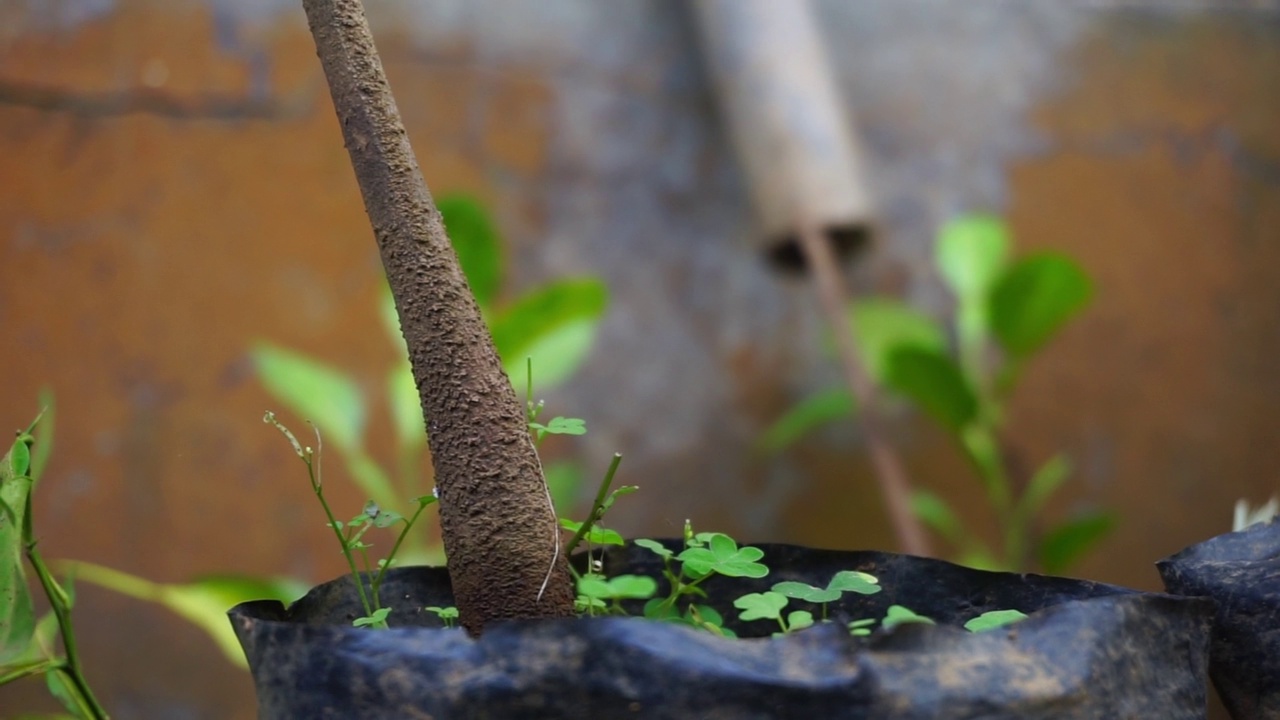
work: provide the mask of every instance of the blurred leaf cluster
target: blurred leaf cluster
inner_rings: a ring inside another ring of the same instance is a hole
[[[1092,298],[1092,282],[1075,261],[1059,252],[1040,252],[1013,259],[1007,227],[999,218],[973,214],[953,220],[941,229],[934,249],[937,268],[956,300],[956,311],[948,327],[897,299],[878,298],[852,302],[847,316],[869,375],[882,389],[915,405],[954,438],[980,480],[985,500],[999,524],[1000,540],[994,548],[961,520],[942,496],[920,489],[912,497],[913,510],[922,521],[952,546],[959,561],[975,567],[1025,570],[1034,563],[1046,572],[1061,573],[1104,537],[1115,523],[1109,512],[1080,512],[1041,533],[1036,521],[1070,473],[1070,465],[1062,454],[1046,459],[1029,478],[1013,477],[1004,440],[1008,399],[1026,365]],[[760,438],[763,450],[780,452],[817,427],[855,414],[855,402],[847,391],[833,388],[804,399],[780,418]]]
[[[347,473],[371,501],[384,508],[398,508],[404,500],[425,494],[427,436],[419,399],[392,295],[384,285],[379,308],[388,339],[397,347],[398,361],[386,371],[383,393],[391,419],[396,447],[394,471],[372,458],[364,433],[370,403],[358,380],[351,374],[305,354],[268,342],[260,342],[251,350],[255,368],[266,390],[294,414],[319,426],[344,463]],[[490,216],[479,202],[469,196],[453,195],[436,200],[457,257],[490,331],[508,377],[526,378],[526,364],[531,357],[541,392],[560,384],[578,370],[591,348],[609,299],[604,282],[592,277],[561,278],[536,287],[506,302],[502,293],[507,265],[503,246]],[[557,506],[566,507],[574,501],[581,475],[572,463],[552,463],[544,469]],[[442,550],[419,532],[407,538],[401,557],[406,562],[442,562]]]

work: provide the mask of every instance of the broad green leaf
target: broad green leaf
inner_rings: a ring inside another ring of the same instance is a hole
[[[950,543],[957,546],[962,545],[964,540],[964,532],[962,524],[945,500],[936,494],[926,490],[915,490],[912,494],[910,500],[913,513],[927,526]]]
[[[891,605],[887,610],[886,615],[881,622],[882,628],[888,629],[900,624],[908,623],[937,624],[932,619],[918,614],[911,610],[901,605]]]
[[[497,232],[488,212],[476,199],[463,195],[445,195],[436,199],[436,204],[443,218],[446,229],[461,268],[478,303],[483,306],[490,306],[495,299],[502,279],[503,255]]]
[[[600,322],[598,317],[567,322],[532,339],[522,350],[520,355],[509,357],[503,355],[503,367],[509,377],[527,377],[526,362],[532,357],[535,369],[534,381],[540,392],[548,390],[562,383],[574,374],[586,359],[594,344]]]
[[[259,343],[251,352],[255,366],[266,389],[272,396],[289,407],[294,413],[318,426],[325,436],[345,452],[360,446],[365,419],[365,405],[359,388],[350,377],[310,357],[267,343]]]
[[[540,287],[521,297],[513,305],[494,314],[490,327],[495,345],[509,376],[521,378],[524,374],[526,360],[535,344],[568,325],[597,320],[602,316],[608,301],[608,291],[599,279],[586,277],[559,280]],[[548,358],[534,356],[534,381],[540,389],[552,384],[547,378],[561,371],[554,368],[555,362]]]
[[[1008,261],[1010,244],[1006,226],[1000,218],[983,214],[973,214],[959,217],[945,224],[940,231],[935,249],[935,257],[941,274],[958,298],[963,301],[968,298],[980,299],[986,296]]]
[[[247,661],[226,615],[231,607],[248,600],[277,599],[287,604],[306,592],[306,584],[286,579],[261,579],[244,576],[211,576],[186,584],[161,584],[106,567],[79,561],[62,563],[74,572],[77,579],[141,600],[160,604],[194,624],[211,637],[229,661],[242,668],[247,668]]]
[[[746,621],[761,619],[780,619],[781,611],[788,603],[787,597],[777,592],[768,591],[763,593],[751,593],[738,598],[734,602],[734,606],[742,610],[739,616],[741,620]]]
[[[0,665],[26,653],[34,631],[36,621],[32,599],[26,579],[24,565],[23,529],[30,506],[29,495],[32,489],[32,481],[26,473],[29,469],[31,435],[25,432],[18,438],[0,461]]]
[[[766,430],[756,443],[758,449],[768,453],[780,452],[794,443],[806,434],[821,426],[853,415],[856,406],[853,397],[847,389],[833,389],[814,394],[792,407]]]
[[[918,348],[942,354],[946,347],[945,335],[939,324],[930,317],[899,301],[881,298],[860,301],[850,304],[849,319],[859,350],[868,372],[877,383],[885,384],[890,376],[893,352],[902,348]]]
[[[1017,610],[1012,609],[987,611],[963,624],[965,629],[975,633],[1000,627],[1025,619],[1027,615]]]
[[[899,347],[890,354],[886,383],[888,387],[912,400],[928,414],[952,432],[957,432],[974,419],[978,409],[977,398],[954,361],[941,351],[925,349],[921,347]]]
[[[1043,345],[1068,320],[1086,306],[1092,294],[1092,283],[1081,267],[1065,255],[1054,253],[1042,253],[1025,258],[1014,264],[998,281],[991,294],[991,323],[994,334],[1006,351],[1016,359],[1025,358]]]
[[[1059,454],[1047,461],[1032,477],[1019,503],[1019,513],[1021,518],[1028,519],[1033,517],[1044,508],[1048,500],[1070,474],[1071,468],[1065,456]]]
[[[404,360],[387,374],[387,396],[390,414],[398,445],[406,452],[421,448],[426,442],[426,429],[418,393],[408,361]]]
[[[1041,564],[1046,574],[1061,574],[1105,537],[1114,528],[1115,520],[1113,514],[1095,511],[1082,514],[1058,526],[1046,535],[1040,544],[1039,551]]]

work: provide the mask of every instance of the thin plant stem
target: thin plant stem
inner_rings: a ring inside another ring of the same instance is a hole
[[[566,547],[566,554],[571,555],[576,546],[587,536],[590,530],[604,514],[604,504],[607,499],[609,489],[622,458],[621,453],[615,453],[599,487],[590,512]]]
[[[930,555],[928,538],[910,506],[910,484],[903,464],[884,434],[876,403],[876,388],[861,362],[856,342],[845,318],[845,311],[848,296],[826,233],[810,222],[801,222],[799,229],[800,245],[813,275],[821,307],[833,332],[847,382],[860,408],[858,415],[898,544],[904,552],[915,555]]]
[[[312,488],[324,511],[329,525],[339,543],[352,575],[359,597],[367,615],[372,615],[373,609],[364,588],[364,584],[345,536],[324,495],[320,478],[319,463],[318,459],[322,441],[318,428],[315,428],[317,443],[317,449],[315,453],[307,453],[304,458]]]
[[[57,622],[65,656],[62,666],[54,669],[67,681],[81,710],[92,720],[109,720],[109,715],[96,698],[83,674],[66,593],[57,583],[50,572],[36,546],[36,541],[29,535],[25,538],[27,558],[36,573],[49,601]],[[28,522],[27,532],[31,528]]]

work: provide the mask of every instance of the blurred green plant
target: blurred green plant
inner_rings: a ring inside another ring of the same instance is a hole
[[[91,563],[68,560],[45,562],[39,550],[34,529],[32,497],[51,455],[54,420],[53,396],[46,390],[41,399],[44,410],[15,441],[0,461],[0,685],[30,677],[43,676],[50,693],[70,714],[47,717],[98,719],[108,717],[83,675],[71,613],[76,601],[74,580],[86,582],[165,607],[204,630],[233,664],[248,669],[245,657],[226,618],[226,608],[247,600],[267,598],[290,602],[307,590],[304,583],[281,579],[259,579],[230,575],[202,578],[186,584],[161,584]],[[24,558],[33,571],[51,609],[37,619],[33,597],[25,576]],[[61,583],[55,576],[53,568],[63,575]]]
[[[1095,510],[1076,514],[1039,536],[1035,522],[1070,473],[1070,465],[1062,454],[1050,458],[1028,478],[1013,478],[1002,439],[1007,419],[1006,403],[1027,363],[1089,302],[1093,283],[1075,261],[1057,252],[1040,252],[1013,260],[1006,224],[992,216],[970,214],[944,225],[935,245],[935,262],[957,303],[950,329],[901,301],[879,298],[855,302],[849,307],[849,320],[870,376],[892,394],[915,404],[953,437],[980,479],[986,500],[999,524],[1000,544],[996,550],[962,522],[943,497],[921,489],[912,493],[913,512],[953,548],[960,563],[982,568],[1024,570],[1036,562],[1045,573],[1061,573],[1109,533],[1115,521],[1110,513]],[[758,444],[766,452],[780,452],[817,427],[856,413],[855,402],[847,390],[824,390],[798,403],[768,428]],[[948,329],[955,342],[954,351],[948,341]]]
[[[427,437],[419,400],[392,296],[385,286],[380,301],[380,314],[391,342],[396,346],[399,359],[387,372],[383,390],[394,432],[395,450],[394,472],[372,458],[363,436],[369,403],[356,378],[317,359],[268,342],[259,342],[251,351],[254,366],[266,390],[294,414],[324,429],[329,446],[336,450],[351,478],[371,501],[383,509],[398,508],[404,498],[418,498],[430,492],[425,485]],[[508,377],[524,377],[527,360],[531,357],[538,370],[540,392],[556,386],[576,372],[591,349],[608,302],[607,289],[599,279],[588,277],[566,278],[543,284],[506,303],[500,295],[506,267],[502,245],[489,215],[477,201],[464,195],[439,197],[437,204],[466,278],[486,320]],[[582,474],[571,463],[553,463],[543,468],[557,507],[567,507],[575,501]],[[407,563],[442,563],[443,549],[420,530],[407,538],[399,559]]]

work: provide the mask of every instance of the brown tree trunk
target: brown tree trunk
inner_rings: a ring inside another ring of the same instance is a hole
[[[412,152],[359,0],[302,0],[395,301],[427,424],[439,498],[442,533],[461,624],[474,635],[495,619],[567,616],[573,614],[574,591],[566,560],[559,551],[558,526],[522,406],[504,372]]]

